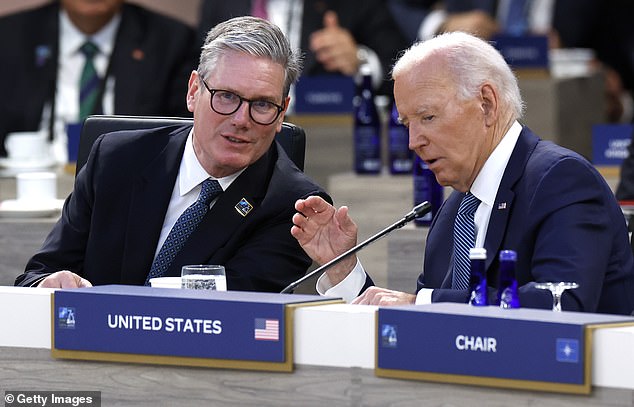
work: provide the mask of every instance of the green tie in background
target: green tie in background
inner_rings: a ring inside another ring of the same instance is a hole
[[[93,113],[96,106],[100,88],[100,79],[95,68],[93,58],[99,51],[98,47],[93,42],[87,41],[81,46],[80,51],[85,55],[85,63],[81,74],[79,90],[80,90],[79,99],[79,121],[82,122],[88,116]]]

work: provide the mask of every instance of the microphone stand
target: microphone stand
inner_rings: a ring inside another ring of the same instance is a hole
[[[299,279],[293,282],[283,289],[280,293],[289,293],[294,290],[297,286],[315,275],[336,264],[346,257],[357,252],[368,245],[396,229],[399,229],[409,222],[426,214],[431,210],[431,205],[428,201],[424,201],[416,206],[400,220],[382,230],[356,246],[355,246],[326,263]]]

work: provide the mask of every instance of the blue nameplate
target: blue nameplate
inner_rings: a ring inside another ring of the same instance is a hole
[[[289,321],[293,306],[328,303],[336,299],[307,295],[290,295],[231,291],[225,292],[186,290],[132,286],[111,285],[80,289],[55,291],[53,302],[53,357],[123,361],[285,371],[292,371],[292,328]]]
[[[598,124],[592,126],[592,150],[593,164],[599,166],[620,166],[622,162],[628,155],[628,147],[630,144],[634,130],[634,126],[630,124]]]
[[[378,312],[377,355],[377,376],[406,378],[467,384],[575,393],[589,393],[591,388],[590,361],[591,325],[626,323],[634,326],[634,317],[569,312],[557,313],[548,310],[524,309],[507,310],[496,307],[473,307],[466,304],[439,303],[430,305],[380,308]]]
[[[323,76],[303,76],[297,83],[295,89],[295,109],[296,113],[351,113],[353,109],[353,101],[355,90],[354,80],[350,77],[341,75],[325,75]]]
[[[512,36],[498,35],[493,39],[492,43],[496,49],[498,49],[509,65],[515,68],[539,68],[548,69],[549,64],[548,53],[548,40],[546,36]]]

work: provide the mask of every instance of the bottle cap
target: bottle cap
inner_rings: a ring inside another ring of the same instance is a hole
[[[475,260],[486,260],[486,249],[484,248],[471,248],[469,252],[469,258]]]
[[[515,251],[511,250],[502,250],[499,255],[499,260],[502,261],[516,261],[517,259],[517,254]]]

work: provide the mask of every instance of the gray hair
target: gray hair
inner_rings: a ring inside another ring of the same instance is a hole
[[[488,82],[497,85],[502,102],[511,109],[515,119],[522,118],[524,107],[518,84],[517,79],[500,53],[491,45],[485,41],[466,33],[460,32],[449,32],[435,37],[429,40],[417,43],[404,52],[395,65],[392,72],[392,77],[396,78],[401,72],[410,68],[430,55],[441,55],[445,58],[446,66],[456,85],[459,95],[465,99],[470,99],[476,97],[482,84]]]
[[[201,51],[198,69],[199,74],[201,78],[206,78],[223,54],[229,50],[241,52],[254,56],[267,58],[285,68],[285,80],[283,92],[284,99],[288,95],[291,84],[296,82],[302,70],[302,56],[300,52],[291,48],[288,40],[277,26],[263,19],[247,16],[243,16],[224,21],[211,29],[207,35]]]

